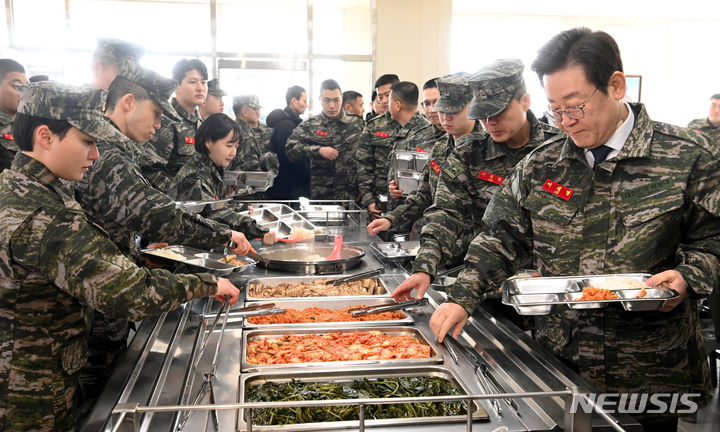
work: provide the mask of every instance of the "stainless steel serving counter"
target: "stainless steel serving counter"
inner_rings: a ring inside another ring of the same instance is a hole
[[[203,382],[204,374],[212,370],[213,354],[220,338],[214,393],[220,430],[226,432],[248,429],[238,414],[241,374],[242,320],[229,319],[223,334],[219,325],[209,336],[207,347],[193,368],[200,351],[200,343],[215,316],[218,301],[193,301],[176,311],[143,320],[82,431],[177,431],[182,411],[177,407],[191,405]],[[579,389],[590,391],[590,386],[490,306],[480,310],[471,318],[461,337],[489,367],[489,372],[508,397],[532,394],[532,397],[512,398],[517,404],[517,410],[501,399],[498,412],[467,358],[461,355],[458,365],[451,359],[444,345],[436,343],[428,327],[428,321],[435,307],[443,301],[443,292],[429,289],[430,306],[408,311],[415,322],[414,326],[430,343],[434,351],[442,355],[443,361],[439,366],[450,370],[458,376],[469,395],[476,396],[490,417],[487,421],[401,424],[372,426],[373,431],[493,431],[504,426],[509,431],[589,430],[590,420],[594,430],[612,430],[603,416],[570,416],[565,408],[574,391],[577,398]],[[367,234],[364,212],[357,209],[350,213],[344,224],[323,226],[330,236],[340,233],[346,243],[363,247],[366,253],[362,264],[348,273],[355,273],[380,267],[385,269],[384,281],[393,288],[407,277],[406,263],[383,262],[368,248],[369,244],[381,240]],[[200,409],[191,415],[182,430],[191,431],[216,431],[208,409]],[[250,278],[290,275],[257,267],[251,272],[244,273],[232,279],[238,286]],[[632,418],[620,416],[616,419],[615,430],[643,430]],[[252,430],[287,430],[286,426],[273,428],[253,426]],[[379,366],[364,366],[369,374]],[[199,405],[209,405],[206,397]],[[357,372],[360,366],[352,366],[351,370]],[[303,371],[322,369],[304,367]],[[289,364],[284,372],[293,371]]]

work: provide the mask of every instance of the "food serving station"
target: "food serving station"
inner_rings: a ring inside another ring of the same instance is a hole
[[[433,310],[444,301],[444,283],[451,281],[452,273],[436,280],[423,301],[392,311],[381,310],[396,303],[388,294],[408,276],[409,264],[417,248],[389,243],[367,233],[366,212],[351,202],[311,202],[255,203],[252,215],[261,223],[289,226],[278,231],[281,238],[292,240],[292,224],[315,231],[315,241],[287,242],[256,248],[262,260],[218,264],[227,251],[201,251],[202,257],[172,255],[146,251],[151,258],[169,263],[175,258],[176,271],[213,271],[232,280],[242,291],[239,302],[231,306],[213,299],[189,302],[177,310],[142,321],[82,431],[307,431],[332,430],[415,431],[527,431],[642,430],[640,424],[628,416],[606,414],[599,409],[593,414],[570,411],[595,390],[489,305],[473,314],[458,340],[448,337],[445,343],[438,343],[428,327]],[[339,260],[317,259],[330,254],[336,234],[343,237],[343,253]],[[332,284],[333,279],[367,273],[363,279]],[[361,307],[382,307],[377,311],[363,311]]]

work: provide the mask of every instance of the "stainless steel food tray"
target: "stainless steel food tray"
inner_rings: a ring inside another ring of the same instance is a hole
[[[319,298],[329,300],[354,299],[356,300],[368,297],[372,298],[385,297],[389,297],[390,291],[385,280],[382,276],[378,276],[370,278],[377,280],[380,286],[380,293],[372,295],[350,296],[294,297],[257,297],[252,295],[249,288],[250,284],[262,284],[266,287],[274,287],[282,283],[311,283],[318,279],[335,279],[351,275],[347,274],[345,275],[333,275],[328,277],[312,276],[280,277],[276,277],[254,278],[247,281],[246,297],[244,298],[248,301],[256,301],[269,302],[277,300],[282,301],[286,300],[290,301],[295,300],[300,300],[312,298]]]
[[[274,182],[275,174],[268,171],[226,171],[223,181],[226,186],[231,186],[239,188],[251,188],[253,192],[264,192],[272,186]]]
[[[626,311],[652,311],[661,309],[666,301],[676,298],[679,294],[675,290],[658,287],[646,287],[647,296],[643,298],[635,298],[641,289],[618,289],[613,291],[618,295],[618,299],[607,300],[577,301],[582,295],[582,288],[592,286],[598,286],[608,278],[619,277],[642,281],[648,279],[650,275],[645,273],[630,273],[626,274],[591,275],[564,277],[519,278],[506,281],[503,285],[503,303],[515,308],[520,315],[544,315],[549,314],[555,305],[566,305],[573,309],[598,309],[619,303]]]
[[[178,208],[182,208],[191,212],[198,213],[202,211],[207,206],[213,210],[221,209],[225,207],[230,200],[231,199],[223,199],[221,200],[195,201],[176,201],[174,205]]]
[[[411,171],[403,170],[395,171],[394,179],[395,179],[398,189],[402,190],[403,196],[407,196],[415,192],[419,187],[420,182],[422,178],[422,173]]]
[[[301,205],[301,209],[298,213],[310,221],[315,223],[336,224],[344,222],[348,217],[347,211],[343,206],[337,205],[315,205],[311,204],[305,205]]]
[[[334,310],[339,310],[354,306],[364,305],[369,306],[395,304],[394,300],[387,298],[340,299],[336,300],[331,300],[316,298],[311,299],[278,301],[271,299],[267,299],[261,302],[245,302],[245,306],[249,306],[260,303],[274,303],[276,308],[303,310],[307,308],[315,307]],[[248,328],[276,328],[280,327],[297,328],[353,328],[360,327],[409,325],[414,323],[414,319],[410,315],[400,309],[398,312],[406,317],[398,320],[372,321],[345,321],[291,324],[254,324],[249,322],[247,318],[243,318],[243,327]],[[231,308],[230,315],[232,318],[233,313]],[[234,309],[242,307],[236,305]]]
[[[222,253],[212,252],[187,246],[175,245],[163,248],[155,249],[142,249],[141,253],[163,264],[184,264],[193,270],[221,275],[226,275],[234,272],[238,272],[242,273],[250,271],[254,268],[255,261],[247,257],[238,257],[249,264],[238,266],[225,263],[219,260],[225,256]],[[183,257],[183,260],[170,258],[158,254],[159,250],[169,250]]]
[[[261,265],[270,269],[307,274],[333,274],[340,273],[358,266],[362,263],[365,252],[362,247],[344,244],[341,251],[341,258],[337,260],[327,260],[323,257],[327,257],[333,252],[333,244],[313,242],[315,243],[297,243],[276,245],[262,249],[258,252],[268,262],[260,262]]]
[[[420,241],[405,241],[403,242],[379,242],[370,244],[371,249],[384,260],[391,262],[395,262],[407,260],[415,258],[420,247]]]
[[[425,365],[435,363],[442,363],[443,359],[442,355],[438,353],[417,328],[400,326],[375,326],[359,329],[328,329],[320,331],[316,329],[277,329],[247,330],[243,332],[243,339],[241,357],[242,372],[252,372],[262,370],[273,370],[290,368],[317,367],[355,367],[372,365],[379,366]],[[375,360],[365,360],[297,363],[262,365],[248,362],[246,354],[248,343],[254,340],[289,335],[308,335],[312,334],[321,335],[331,333],[355,333],[377,331],[391,336],[412,335],[421,343],[430,347],[430,354],[429,358],[409,359]]]
[[[240,375],[240,382],[239,403],[245,403],[247,388],[254,385],[260,385],[266,382],[286,382],[294,379],[305,382],[347,382],[364,378],[374,379],[421,376],[426,377],[440,377],[452,383],[461,394],[472,394],[459,378],[455,371],[441,366],[399,367],[373,369],[315,368],[309,371],[266,371]],[[302,431],[309,431],[347,429],[357,428],[358,421],[338,421],[336,422],[308,423],[294,425],[266,426],[253,425],[253,430]],[[466,416],[428,417],[417,417],[390,419],[370,420],[365,421],[366,426],[399,426],[435,423],[460,422],[468,420]],[[472,416],[473,420],[489,420],[488,414],[478,401],[473,401],[473,409]],[[241,431],[247,431],[247,424],[245,418],[245,410],[240,410],[238,416],[238,425]],[[328,405],[332,405],[332,401],[328,400]]]
[[[392,166],[394,171],[402,170],[409,171],[422,172],[427,164],[428,164],[431,156],[430,153],[404,150],[399,150],[392,153]]]
[[[289,238],[292,228],[301,228],[314,231],[316,239],[321,239],[326,236],[326,232],[309,221],[303,216],[288,206],[283,204],[262,204],[254,209],[252,214],[248,211],[244,211],[240,213],[253,219],[257,222],[259,226],[275,231],[279,238]]]

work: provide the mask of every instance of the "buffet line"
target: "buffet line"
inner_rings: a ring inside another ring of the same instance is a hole
[[[527,431],[642,430],[638,423],[626,416],[610,416],[598,408],[593,415],[570,410],[582,398],[584,406],[593,403],[584,397],[592,388],[491,307],[476,312],[458,339],[449,337],[439,345],[427,326],[433,311],[444,299],[444,283],[452,281],[453,272],[439,278],[423,300],[396,303],[388,294],[407,277],[408,264],[418,250],[412,242],[382,242],[366,233],[365,213],[350,202],[312,202],[256,203],[251,214],[259,223],[274,227],[287,242],[261,249],[257,260],[233,256],[227,250],[207,251],[179,246],[143,251],[148,258],[181,271],[212,271],[244,287],[244,299],[231,306],[213,299],[192,302],[175,311],[143,321],[112,377],[83,431],[269,431],[371,430],[386,431]],[[564,295],[582,292],[583,277],[557,282],[547,294],[524,279],[517,279],[504,302],[519,308],[536,308],[568,303]],[[650,305],[644,300],[624,299],[634,305]],[[653,301],[665,301],[663,294],[650,293]],[[311,232],[314,240],[295,241]],[[325,259],[340,249],[340,257]],[[535,309],[517,309],[533,314]]]

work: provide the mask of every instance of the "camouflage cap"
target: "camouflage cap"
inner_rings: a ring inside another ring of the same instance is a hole
[[[23,114],[47,119],[64,120],[81,131],[97,139],[108,140],[117,137],[119,132],[105,119],[104,115],[107,94],[106,90],[74,86],[46,81],[17,85],[20,101],[17,112]]]
[[[524,68],[522,61],[515,59],[501,59],[493,62],[472,75],[468,79],[474,95],[468,114],[469,119],[482,119],[496,116],[505,110],[512,100],[518,89],[524,87],[522,72]]]
[[[226,92],[220,88],[219,79],[213,79],[209,81],[208,80],[207,86],[208,84],[208,94],[212,95],[219,98],[226,96],[228,96]]]
[[[137,45],[116,39],[101,39],[97,40],[97,47],[94,53],[94,58],[100,59],[101,61],[115,65],[119,68],[119,74],[138,65],[139,58],[144,54],[144,49]]]
[[[151,98],[159,104],[167,116],[176,121],[182,120],[179,115],[168,101],[173,92],[177,89],[178,83],[173,79],[164,77],[149,69],[137,66],[120,73],[120,76],[142,87],[150,94]]]
[[[468,84],[464,74],[453,74],[442,77],[436,80],[437,86],[440,96],[434,106],[434,111],[446,113],[455,113],[463,110],[466,105],[472,100],[472,91]]]
[[[262,107],[259,102],[258,96],[254,95],[245,95],[241,96],[237,96],[233,98],[233,108],[239,108],[243,106],[248,106],[254,109],[261,109]]]

